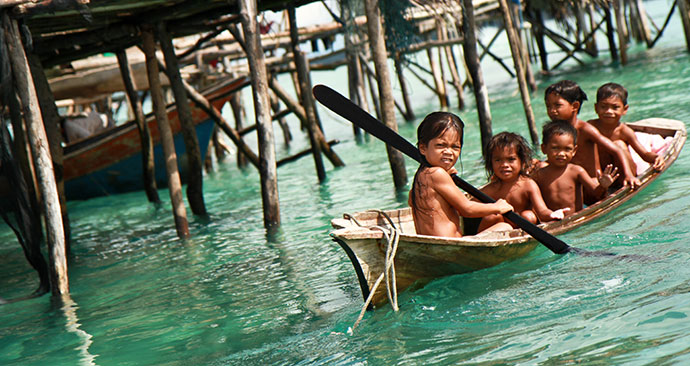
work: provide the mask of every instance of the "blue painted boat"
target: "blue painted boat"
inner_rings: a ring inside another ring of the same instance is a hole
[[[126,123],[65,146],[64,151],[64,168],[65,192],[68,200],[81,200],[101,196],[143,190],[143,173],[140,136],[135,121],[130,121]],[[250,80],[246,77],[242,77],[221,84],[202,93],[219,111],[229,99],[232,93],[248,85]],[[147,122],[154,144],[155,177],[159,187],[167,186],[167,181],[162,147],[157,124],[154,116],[148,116]],[[191,103],[192,115],[201,151],[201,156],[205,156],[215,122],[200,109]],[[184,181],[186,164],[185,146],[183,142],[177,111],[174,105],[168,107],[168,117],[174,136],[174,141],[178,159],[178,168]]]

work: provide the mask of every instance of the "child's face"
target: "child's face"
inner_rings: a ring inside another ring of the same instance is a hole
[[[564,167],[568,165],[572,159],[576,151],[576,146],[572,135],[568,134],[554,134],[547,143],[541,145],[542,152],[546,155],[548,163],[558,167]]]
[[[548,117],[553,121],[570,121],[577,116],[580,102],[576,101],[572,103],[569,102],[556,93],[550,93],[545,100]]]
[[[522,166],[522,162],[517,153],[517,150],[515,146],[509,146],[504,148],[495,148],[492,154],[492,168],[494,176],[502,181],[516,179],[520,174]]]
[[[419,147],[420,152],[431,166],[435,166],[440,167],[447,171],[453,167],[457,161],[461,152],[460,136],[457,132],[451,129],[448,129],[439,136],[430,140],[427,144],[421,144]]]
[[[595,103],[595,111],[599,118],[599,120],[605,123],[618,124],[621,118],[626,114],[628,109],[628,105],[624,105],[622,101],[619,97],[615,96],[611,96]]]

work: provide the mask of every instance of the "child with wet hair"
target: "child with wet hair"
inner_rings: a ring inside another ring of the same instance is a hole
[[[599,157],[601,153],[609,154],[615,157],[616,165],[623,176],[623,183],[634,189],[642,184],[632,171],[627,159],[621,149],[608,138],[601,133],[595,126],[578,118],[582,103],[587,99],[585,93],[575,82],[568,80],[563,80],[549,86],[545,91],[545,102],[548,116],[553,121],[563,121],[572,125],[577,131],[577,151],[572,160],[573,163],[582,166],[593,179],[602,172]],[[592,204],[598,199],[591,196],[585,192],[584,199],[585,204]]]
[[[663,170],[664,164],[663,158],[651,151],[647,150],[637,138],[631,127],[621,123],[621,119],[627,112],[629,107],[627,102],[628,94],[627,90],[621,85],[616,83],[608,83],[601,86],[597,91],[597,100],[594,107],[599,118],[587,121],[598,129],[600,133],[608,138],[619,147],[625,156],[632,171],[637,173],[637,166],[628,147],[631,147],[641,158],[652,166],[657,171]],[[613,163],[615,157],[611,153],[600,152],[599,159],[602,166]]]
[[[433,112],[425,117],[417,130],[418,140],[417,146],[423,158],[414,178],[408,201],[411,207],[417,234],[450,237],[459,237],[463,235],[460,217],[482,217],[488,215],[500,215],[510,211],[514,208],[503,199],[493,203],[481,203],[470,200],[454,183],[451,175],[458,173],[454,166],[460,156],[463,140],[464,125],[461,119],[452,113],[442,112]],[[498,223],[494,229],[498,230],[511,228],[503,223]]]
[[[583,209],[583,187],[592,197],[603,198],[609,186],[618,178],[617,169],[610,164],[606,166],[603,173],[598,175],[597,179],[592,178],[581,166],[570,163],[577,150],[577,130],[570,124],[560,121],[545,123],[542,132],[542,141],[541,150],[546,156],[546,164],[531,175],[540,188],[544,200],[548,208],[564,208],[565,217]]]
[[[529,221],[535,224],[540,221],[545,222],[562,219],[566,210],[560,209],[553,211],[546,206],[538,185],[527,173],[532,160],[532,151],[527,142],[522,136],[508,132],[502,132],[492,137],[486,149],[487,154],[484,160],[485,166],[490,182],[481,190],[494,199],[504,199],[513,207],[515,212],[519,214]],[[513,228],[518,227],[500,215],[491,215],[483,218],[479,226],[479,232],[503,222],[509,223]]]

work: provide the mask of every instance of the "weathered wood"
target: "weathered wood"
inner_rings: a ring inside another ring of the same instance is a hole
[[[158,194],[155,178],[155,169],[152,137],[145,118],[141,101],[137,93],[128,59],[124,50],[118,50],[116,54],[130,109],[136,122],[141,142],[143,181],[145,192],[149,201],[153,203],[160,203],[160,198]]]
[[[273,131],[270,113],[270,104],[268,96],[268,81],[260,35],[258,29],[256,0],[240,0],[239,3],[241,20],[246,48],[247,58],[251,77],[256,123],[258,127],[258,139],[259,145],[261,188],[264,222],[264,227],[271,227],[280,224],[280,215],[275,152]]]
[[[146,56],[146,64],[148,73],[151,97],[161,138],[161,142],[165,156],[168,185],[175,225],[178,237],[187,239],[190,235],[186,211],[182,195],[181,181],[177,165],[177,158],[174,146],[172,131],[167,117],[166,106],[160,82],[159,75],[158,59],[155,53],[155,43],[152,26],[144,26],[141,33],[142,43],[142,48]]]
[[[426,51],[430,66],[432,71],[435,88],[437,91],[437,95],[439,98],[440,109],[447,110],[449,106],[447,91],[445,84],[445,79],[443,74],[443,70],[442,63],[440,59],[440,49],[436,48],[438,52],[436,56],[431,48],[426,50]]]
[[[192,212],[196,215],[205,216],[207,213],[203,196],[203,163],[200,151],[199,143],[193,121],[187,94],[183,85],[178,62],[174,49],[173,43],[164,23],[160,21],[157,25],[157,33],[165,59],[167,75],[171,82],[171,86],[174,96],[180,122],[181,130],[186,151],[187,171],[187,198]]]
[[[306,55],[300,49],[297,33],[297,28],[295,10],[295,6],[291,6],[287,9],[291,39],[291,47],[296,68],[297,80],[296,88],[299,88],[299,95],[301,103],[305,110],[306,116],[306,121],[305,125],[307,129],[316,171],[319,182],[323,182],[326,178],[326,174],[321,153],[321,149],[320,145],[316,139],[315,131],[318,127],[315,111],[315,106],[313,96],[311,92],[311,84],[309,76],[309,67],[306,59]]]
[[[643,4],[642,0],[634,0],[629,3],[631,12],[630,13],[630,20],[633,25],[634,23],[638,35],[638,39],[645,42],[648,48],[651,48],[652,44],[651,31],[650,33],[649,23],[647,19],[647,14]]]
[[[280,101],[278,97],[273,93],[270,94],[271,105],[271,109],[273,112],[272,120],[277,121],[283,133],[283,140],[285,145],[289,146],[292,139],[292,136],[288,125],[284,118],[284,117],[292,112],[288,109],[286,109],[281,111],[280,106]]]
[[[389,127],[397,132],[397,124],[395,116],[395,103],[392,91],[391,80],[387,62],[387,53],[385,45],[385,38],[378,0],[365,0],[365,9],[367,20],[367,27],[371,50],[375,67],[377,77],[379,94],[381,99],[381,113],[382,121]],[[387,145],[386,147],[393,177],[394,185],[397,189],[403,188],[407,183],[407,174],[405,168],[405,163],[402,154],[392,147]]]
[[[465,61],[470,74],[476,102],[479,121],[483,155],[486,156],[486,147],[492,136],[491,115],[488,94],[484,81],[481,66],[476,49],[477,39],[475,31],[477,29],[474,17],[474,9],[472,0],[463,0],[462,25],[462,32],[465,38],[463,46]]]
[[[622,65],[627,65],[627,39],[624,10],[622,6],[621,0],[611,0],[614,10],[616,21],[616,30],[618,37],[618,44],[620,55],[620,60]]]
[[[619,58],[617,47],[615,41],[614,28],[611,11],[610,7],[604,7],[603,10],[605,14],[606,28],[607,41],[609,45],[609,49],[612,61],[616,62]]]
[[[15,89],[21,100],[23,113],[27,124],[27,133],[42,199],[49,254],[51,289],[53,295],[58,296],[69,292],[69,283],[67,269],[65,239],[60,204],[46,133],[44,128],[35,88],[32,81],[31,72],[20,37],[19,29],[16,20],[10,19],[6,13],[2,11],[2,21],[5,32]]]
[[[277,166],[279,167],[288,163],[291,162],[295,161],[303,157],[312,153],[312,149],[310,148],[299,152],[298,153],[288,157],[286,157],[277,161]],[[330,140],[332,141],[328,141],[329,146],[332,146],[337,144],[341,141],[337,140]]]
[[[55,178],[60,204],[65,242],[65,250],[68,255],[71,251],[71,229],[65,193],[65,188],[63,158],[62,144],[63,140],[60,130],[60,122],[61,118],[58,113],[57,107],[42,65],[39,58],[32,52],[27,52],[26,54],[32,74],[40,108],[44,126],[49,143]]]
[[[499,0],[509,41],[512,56],[515,67],[521,96],[531,138],[533,144],[537,145],[539,141],[539,135],[536,128],[535,117],[531,105],[531,101],[525,74],[526,70],[523,64],[523,53],[521,50],[522,41],[516,31],[512,21],[512,16],[506,0]]]
[[[246,115],[243,104],[242,103],[241,90],[239,90],[232,95],[229,101],[235,122],[235,126],[237,130],[241,130],[243,126]],[[237,157],[237,165],[242,168],[247,165],[247,157],[241,148],[238,148]],[[237,138],[239,143],[241,141],[245,149],[250,149],[244,142],[238,134]],[[258,157],[254,165],[258,168]],[[235,144],[239,147],[238,143]],[[220,113],[217,114],[220,116]]]
[[[457,67],[456,57],[453,51],[453,47],[449,45],[442,47],[445,55],[451,77],[451,82],[456,91],[457,96],[458,100],[458,109],[464,109],[463,86]],[[442,40],[447,40],[448,38],[446,23],[445,22],[441,23],[444,26],[439,28],[439,34]]]
[[[686,42],[686,47],[689,52],[690,50],[690,5],[687,0],[676,0],[679,10],[679,12],[683,26],[684,33]]]
[[[399,52],[397,52],[394,57],[394,64],[395,70],[398,80],[400,87],[403,100],[404,110],[404,118],[408,121],[413,121],[415,118],[414,111],[411,104],[406,80],[403,71],[403,66],[401,62],[401,56]]]
[[[341,16],[343,20],[345,51],[346,62],[348,73],[348,93],[350,100],[354,101],[359,106],[368,110],[368,104],[364,95],[362,87],[363,82],[361,72],[361,68],[359,61],[358,53],[360,52],[356,34],[354,18],[352,10],[348,5],[341,6]],[[355,137],[358,138],[361,136],[361,129],[353,124],[353,132]]]

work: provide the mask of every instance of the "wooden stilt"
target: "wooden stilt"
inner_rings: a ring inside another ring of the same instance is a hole
[[[678,7],[679,9],[679,13],[682,21],[685,37],[687,50],[690,51],[690,3],[686,0],[677,0]]]
[[[627,38],[626,31],[625,18],[623,8],[620,0],[612,0],[616,21],[616,31],[618,36],[620,59],[622,65],[627,65]]]
[[[525,29],[522,22],[522,12],[520,3],[510,2],[512,3],[507,4],[512,22],[513,26],[513,29],[518,40],[517,47],[520,53],[522,66],[524,73],[525,81],[530,91],[536,91],[537,88],[529,57],[527,50],[526,40],[523,32]]]
[[[157,121],[166,162],[166,168],[168,185],[175,225],[178,237],[187,239],[190,235],[185,205],[184,206],[180,176],[178,170],[176,153],[174,148],[173,135],[167,118],[166,105],[163,94],[162,88],[160,83],[158,61],[155,51],[155,43],[152,26],[147,25],[142,27],[141,38],[142,36],[142,48],[146,57],[146,65],[152,102]]]
[[[442,63],[438,62],[441,61],[435,57],[433,53],[432,48],[427,48],[426,51],[430,66],[432,71],[435,88],[437,91],[437,95],[439,99],[440,108],[446,110],[449,108],[448,97],[445,85],[442,68]]]
[[[499,0],[499,2],[503,16],[515,67],[520,91],[522,97],[523,105],[528,124],[528,126],[533,144],[538,144],[539,138],[536,127],[534,114],[531,105],[531,101],[528,88],[527,81],[525,77],[525,69],[523,63],[523,53],[520,51],[521,41],[512,23],[512,17],[509,9],[506,0]]]
[[[587,2],[586,6],[588,15],[589,23],[589,29],[591,32],[595,32],[595,28],[597,25],[595,19],[595,15],[594,4],[591,2]],[[598,50],[597,46],[596,37],[592,36],[588,42],[586,42],[586,51],[587,49],[589,54],[593,57],[598,57]]]
[[[348,74],[348,86],[349,98],[367,111],[368,105],[366,98],[363,94],[361,68],[358,55],[359,51],[356,40],[356,31],[354,17],[349,6],[341,6],[342,17],[345,24],[344,38],[345,46],[345,51]],[[353,124],[353,132],[356,138],[361,137],[361,132],[360,128]]]
[[[315,131],[318,127],[316,120],[314,99],[311,90],[311,85],[309,75],[309,68],[306,56],[301,50],[299,45],[298,32],[295,13],[295,7],[292,5],[287,9],[289,22],[292,52],[294,61],[296,68],[300,93],[300,101],[305,110],[307,120],[306,125],[309,138],[316,171],[319,182],[323,182],[326,178],[326,174],[321,153],[321,148],[315,136]]]
[[[280,115],[281,110],[280,109],[280,102],[278,97],[272,92],[270,95],[271,104],[271,108],[273,112],[272,120],[277,120],[279,125],[281,128],[283,134],[284,144],[287,146],[289,146],[292,139],[292,136],[286,121],[282,115]]]
[[[463,42],[464,58],[471,76],[472,84],[475,96],[479,121],[483,155],[486,156],[486,147],[492,136],[491,115],[489,103],[488,92],[484,82],[483,75],[476,47],[477,39],[475,31],[476,25],[474,15],[474,9],[472,0],[463,0],[462,25],[462,32],[465,37]]]
[[[458,100],[458,109],[464,109],[464,104],[463,87],[457,67],[456,58],[452,46],[446,44],[443,49],[449,69],[451,77],[452,84],[456,91],[457,96]],[[442,32],[439,33],[445,42],[448,38],[446,24],[447,23],[443,22]]]
[[[258,128],[257,132],[260,152],[260,165],[261,189],[264,219],[264,227],[270,227],[280,224],[280,213],[277,180],[277,172],[273,131],[270,113],[270,103],[268,99],[268,81],[262,46],[258,29],[256,0],[240,0],[239,3],[241,20],[246,47],[247,59],[249,66],[251,78],[256,122]]]
[[[186,151],[187,171],[187,198],[193,214],[203,216],[207,215],[203,194],[203,163],[198,140],[187,95],[182,84],[182,78],[179,69],[179,64],[174,51],[172,40],[163,22],[157,23],[157,32],[165,60],[167,75],[170,81],[171,88],[174,96],[180,122],[181,130]]]
[[[379,93],[381,98],[381,109],[383,122],[390,128],[397,132],[397,124],[395,116],[395,104],[393,96],[390,75],[387,63],[387,52],[384,39],[385,35],[382,26],[382,20],[379,6],[377,0],[365,0],[365,10],[367,21],[367,26],[371,49],[377,77]],[[388,157],[392,172],[395,187],[399,189],[403,188],[407,183],[407,175],[403,156],[399,151],[387,145],[387,149]]]
[[[378,96],[378,92],[376,91],[375,72],[371,68],[363,54],[360,53],[360,64],[362,67],[365,81],[369,88],[369,91],[376,115],[378,119],[382,119],[381,105],[380,100]]]
[[[229,101],[235,122],[235,126],[237,130],[241,130],[243,128],[244,120],[246,117],[246,113],[244,107],[242,103],[242,94],[241,90],[237,90],[230,98]],[[237,165],[242,168],[248,164],[246,155],[243,153],[242,149],[240,149],[238,144],[235,144],[238,146],[237,155]],[[241,140],[241,136],[238,136],[239,140],[244,141]]]
[[[610,6],[603,7],[605,14],[607,39],[609,46],[610,53],[612,61],[618,61],[619,59],[614,33],[615,32],[612,17]]]
[[[64,187],[62,137],[60,130],[60,117],[57,110],[53,93],[52,93],[41,62],[37,55],[32,52],[27,52],[27,57],[32,74],[44,125],[50,148],[51,155],[62,216],[63,230],[65,238],[65,250],[68,255],[71,251],[71,229]]]
[[[403,116],[408,121],[413,121],[415,118],[414,112],[410,102],[409,93],[407,85],[403,72],[403,67],[401,61],[401,56],[399,52],[396,52],[394,58],[394,64],[395,70],[401,90],[402,97],[405,110]]]
[[[144,189],[150,203],[161,203],[158,193],[155,178],[155,169],[152,137],[144,116],[141,100],[138,95],[132,74],[131,68],[124,50],[118,50],[116,54],[126,93],[130,111],[132,111],[136,122],[141,142],[143,178]]]
[[[59,198],[46,134],[43,124],[31,72],[21,40],[18,26],[16,20],[10,19],[4,10],[2,14],[2,23],[5,30],[9,56],[16,91],[21,99],[23,113],[27,124],[27,133],[42,199],[49,254],[51,289],[53,295],[58,296],[69,293],[69,286],[66,257],[65,239]]]

